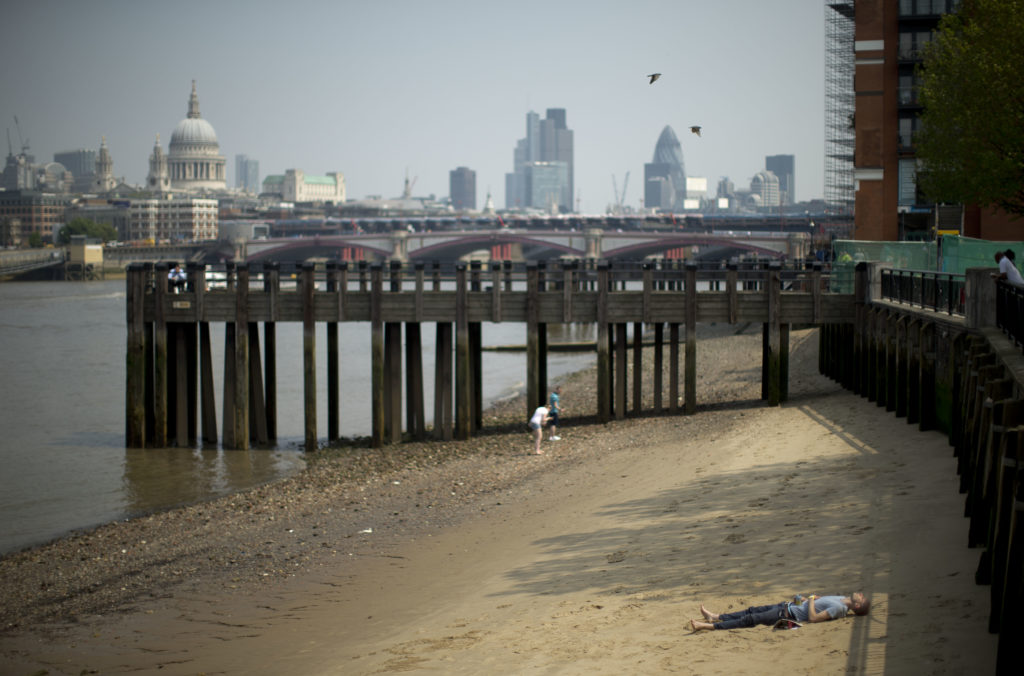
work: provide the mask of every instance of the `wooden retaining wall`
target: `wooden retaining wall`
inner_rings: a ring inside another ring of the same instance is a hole
[[[870,263],[857,269],[856,323],[822,327],[820,335],[820,371],[848,388],[923,430],[936,429],[946,433],[956,459],[961,493],[965,495],[965,515],[970,521],[966,546],[980,549],[976,583],[991,586],[989,632],[999,633],[997,674],[1018,674],[1024,656],[1024,625],[1020,610],[1024,601],[1024,471],[1024,354],[1021,349],[991,324],[993,316],[983,308],[994,307],[994,286],[987,268],[967,271],[968,314],[963,318],[883,301],[871,288],[876,266]]]

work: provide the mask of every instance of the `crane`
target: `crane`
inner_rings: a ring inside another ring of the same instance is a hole
[[[614,174],[612,174],[613,187],[615,194],[615,200],[613,210],[616,214],[622,213],[624,206],[626,193],[630,172],[627,171],[624,178],[622,192],[619,193],[617,182]]]
[[[21,152],[26,154],[29,148],[28,140],[21,137],[20,127],[17,116],[14,116],[14,120],[16,128],[17,133],[19,137],[19,142],[21,145]]]

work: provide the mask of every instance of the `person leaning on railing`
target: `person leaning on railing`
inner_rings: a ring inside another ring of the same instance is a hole
[[[1008,250],[996,252],[994,258],[999,268],[999,273],[990,275],[997,280],[1004,280],[1013,285],[1019,287],[1024,287],[1024,278],[1015,266],[1015,253],[1010,249],[1006,249]]]

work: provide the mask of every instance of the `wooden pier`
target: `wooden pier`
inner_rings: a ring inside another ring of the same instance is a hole
[[[852,323],[854,316],[854,294],[828,293],[819,264],[789,270],[776,263],[745,271],[734,265],[706,271],[678,260],[613,267],[606,262],[561,261],[555,266],[533,263],[515,271],[509,264],[457,264],[443,285],[441,268],[390,262],[350,267],[344,263],[304,264],[293,288],[282,288],[280,270],[276,264],[229,266],[224,288],[208,288],[204,266],[189,265],[187,289],[172,294],[167,284],[168,264],[130,266],[127,273],[126,446],[135,447],[191,446],[218,442],[209,323],[225,324],[221,444],[226,448],[243,449],[275,441],[277,416],[276,323],[303,323],[304,434],[306,450],[314,450],[318,444],[316,339],[318,323],[325,325],[327,354],[328,440],[338,439],[341,350],[337,326],[342,323],[367,323],[371,332],[372,440],[374,447],[402,440],[403,382],[407,434],[416,439],[426,438],[421,347],[421,324],[436,323],[434,438],[468,438],[482,425],[482,322],[523,323],[526,337],[527,414],[547,398],[547,325],[583,323],[596,324],[598,418],[605,421],[639,413],[643,326],[654,328],[655,413],[696,410],[696,323],[702,322],[763,325],[763,398],[773,406],[787,398],[789,326]],[[627,412],[627,363],[633,351],[633,410]],[[669,384],[660,383],[665,342],[669,352]],[[627,345],[629,323],[633,323],[633,346]],[[404,380],[402,341],[403,324],[405,337]],[[258,324],[264,324],[262,352]]]

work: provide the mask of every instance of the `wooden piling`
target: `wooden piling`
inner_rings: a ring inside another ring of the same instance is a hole
[[[696,412],[696,329],[697,313],[696,262],[687,259],[685,273],[686,313],[686,336],[685,359],[685,399],[684,406],[686,414],[691,415]]]
[[[315,265],[311,262],[304,262],[301,268],[301,280],[303,327],[303,369],[304,413],[304,447],[306,452],[316,451],[318,447],[317,432],[317,410],[315,304],[314,298],[315,290]]]
[[[463,440],[470,439],[472,424],[472,394],[470,340],[469,334],[467,272],[465,263],[460,262],[456,267],[456,341],[455,358],[456,438]]]
[[[126,363],[126,447],[131,448],[144,448],[146,444],[146,366],[144,306],[145,294],[145,270],[140,264],[130,264],[127,270],[127,293],[126,308],[127,318]]]
[[[452,382],[452,324],[448,322],[438,322],[436,326],[435,351],[434,436],[445,441],[453,439]]]
[[[234,443],[233,448],[240,450],[249,449],[249,335],[248,308],[249,274],[248,265],[244,263],[236,263],[237,285],[235,296],[236,313],[235,324],[235,337],[234,392],[235,402],[233,427]]]
[[[264,290],[268,296],[269,312],[269,321],[264,322],[264,400],[268,439],[272,441],[277,439],[277,392],[276,345],[276,323],[278,319],[279,307],[278,303],[280,287],[280,267],[278,263],[271,261],[264,264]]]
[[[153,400],[154,422],[152,443],[156,448],[168,447],[168,389],[168,333],[165,315],[165,308],[168,285],[168,266],[165,262],[155,265],[154,298],[154,363]]]
[[[419,322],[406,322],[405,326],[406,338],[405,344],[406,378],[406,420],[407,430],[414,439],[423,441],[426,437],[422,354],[421,327]]]
[[[610,273],[608,263],[605,259],[597,263],[597,290],[598,294],[597,311],[597,356],[597,386],[598,420],[602,423],[608,422],[611,418],[611,394],[610,389],[611,377],[610,348],[608,314],[607,308],[610,279]]]

